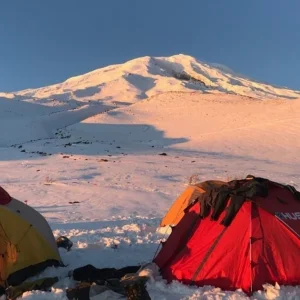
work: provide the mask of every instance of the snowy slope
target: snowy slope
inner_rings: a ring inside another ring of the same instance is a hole
[[[7,112],[7,116],[0,117],[0,128],[2,129],[0,132],[0,147],[9,146],[29,142],[34,140],[47,139],[53,138],[57,130],[81,121],[91,116],[105,111],[110,109],[110,107],[102,105],[85,105],[77,109],[61,111],[45,110],[43,106],[37,105],[31,105],[33,109],[26,112],[22,109],[27,108],[25,103],[20,102],[20,115],[16,115],[19,109],[17,109],[14,101],[10,103],[10,108]],[[0,114],[6,114],[5,110],[1,110]],[[0,98],[0,108],[2,107]],[[10,118],[9,115],[13,115]]]
[[[84,108],[61,113],[45,114],[41,111],[38,117],[47,132],[52,132],[51,139],[39,135],[39,140],[19,144],[13,147],[0,146],[0,164],[2,175],[0,182],[11,194],[33,206],[45,216],[50,223],[55,235],[67,235],[74,243],[74,249],[68,253],[61,251],[63,259],[68,266],[59,270],[49,269],[39,276],[58,275],[65,277],[69,270],[90,263],[98,267],[120,267],[130,264],[142,263],[151,260],[161,240],[167,236],[157,230],[160,219],[190,180],[229,179],[250,174],[269,177],[277,181],[292,184],[300,188],[300,162],[298,156],[300,145],[300,123],[299,119],[300,101],[278,100],[263,101],[235,95],[212,95],[195,92],[172,92],[155,96],[127,107],[112,109],[99,115],[90,104]],[[210,287],[197,288],[184,286],[178,283],[167,285],[161,280],[148,285],[152,299],[249,299],[241,291],[226,292]],[[300,299],[300,288],[282,287],[280,290],[271,287],[267,292],[256,293],[251,299],[295,299]],[[65,299],[65,289],[75,284],[66,277],[58,283],[50,294],[38,292],[28,293],[23,299]],[[17,136],[17,130],[6,127],[11,136]],[[32,129],[32,137],[39,133]],[[34,115],[27,120],[37,120]],[[29,104],[35,109],[35,104]],[[80,203],[69,204],[75,201]]]
[[[250,96],[257,98],[276,98],[295,99],[300,98],[300,92],[291,90],[286,88],[277,87],[251,80],[243,76],[236,74],[228,68],[218,64],[210,64],[202,62],[190,56],[181,54],[168,57],[143,57],[132,60],[122,64],[105,67],[80,76],[73,77],[62,83],[36,89],[30,89],[8,94],[1,95],[11,99],[16,99],[39,103],[45,105],[55,105],[64,106],[68,105],[73,108],[89,101],[105,103],[114,103],[118,105],[132,103],[161,93],[173,91],[200,91],[203,93],[227,93]]]

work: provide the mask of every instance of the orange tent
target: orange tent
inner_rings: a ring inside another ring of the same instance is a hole
[[[207,187],[214,186],[220,186],[227,183],[221,181],[211,180],[188,186],[184,192],[178,197],[162,220],[160,224],[161,227],[168,226],[173,226],[177,225],[184,215],[184,210],[192,203],[203,193],[205,192]]]

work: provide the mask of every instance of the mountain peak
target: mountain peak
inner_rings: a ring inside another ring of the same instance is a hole
[[[229,68],[220,64],[204,63],[189,55],[180,53],[167,57],[157,57],[149,56],[139,57],[128,61],[122,64],[117,64],[104,67],[85,74],[72,77],[61,83],[36,89],[29,89],[13,93],[8,96],[20,100],[33,101],[48,105],[49,100],[56,101],[56,105],[72,104],[75,108],[83,102],[101,102],[107,104],[116,103],[131,104],[158,94],[166,92],[194,92],[216,94],[234,94],[262,99],[278,98],[289,99],[295,99],[300,98],[300,92],[285,88],[277,87],[252,80],[244,76],[237,74]]]

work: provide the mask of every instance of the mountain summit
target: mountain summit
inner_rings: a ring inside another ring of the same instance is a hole
[[[61,83],[35,89],[29,89],[13,93],[0,95],[9,98],[21,100],[32,101],[47,105],[64,105],[67,103],[73,107],[80,106],[84,103],[89,102],[100,102],[106,104],[113,104],[117,105],[126,104],[131,104],[158,94],[168,92],[191,92],[195,91],[205,93],[214,94],[218,93],[225,94],[234,94],[262,99],[278,98],[289,99],[295,99],[300,98],[300,92],[286,88],[273,86],[265,83],[257,82],[235,73],[227,67],[221,65],[204,63],[188,55],[180,54],[168,57],[151,57],[147,56],[131,60],[123,64],[111,65],[79,76],[73,77]]]

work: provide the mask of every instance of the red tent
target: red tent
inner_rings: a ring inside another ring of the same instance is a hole
[[[200,286],[209,285],[219,287],[225,290],[231,290],[242,289],[247,293],[262,289],[262,285],[266,283],[285,285],[300,285],[300,193],[290,186],[286,186],[260,178],[249,177],[245,180],[238,180],[230,182],[222,187],[210,190],[194,201],[186,210],[184,216],[173,230],[171,234],[154,260],[161,270],[162,276],[169,281],[177,280],[183,283]]]
[[[8,204],[12,200],[10,195],[0,186],[0,205],[4,205]]]

